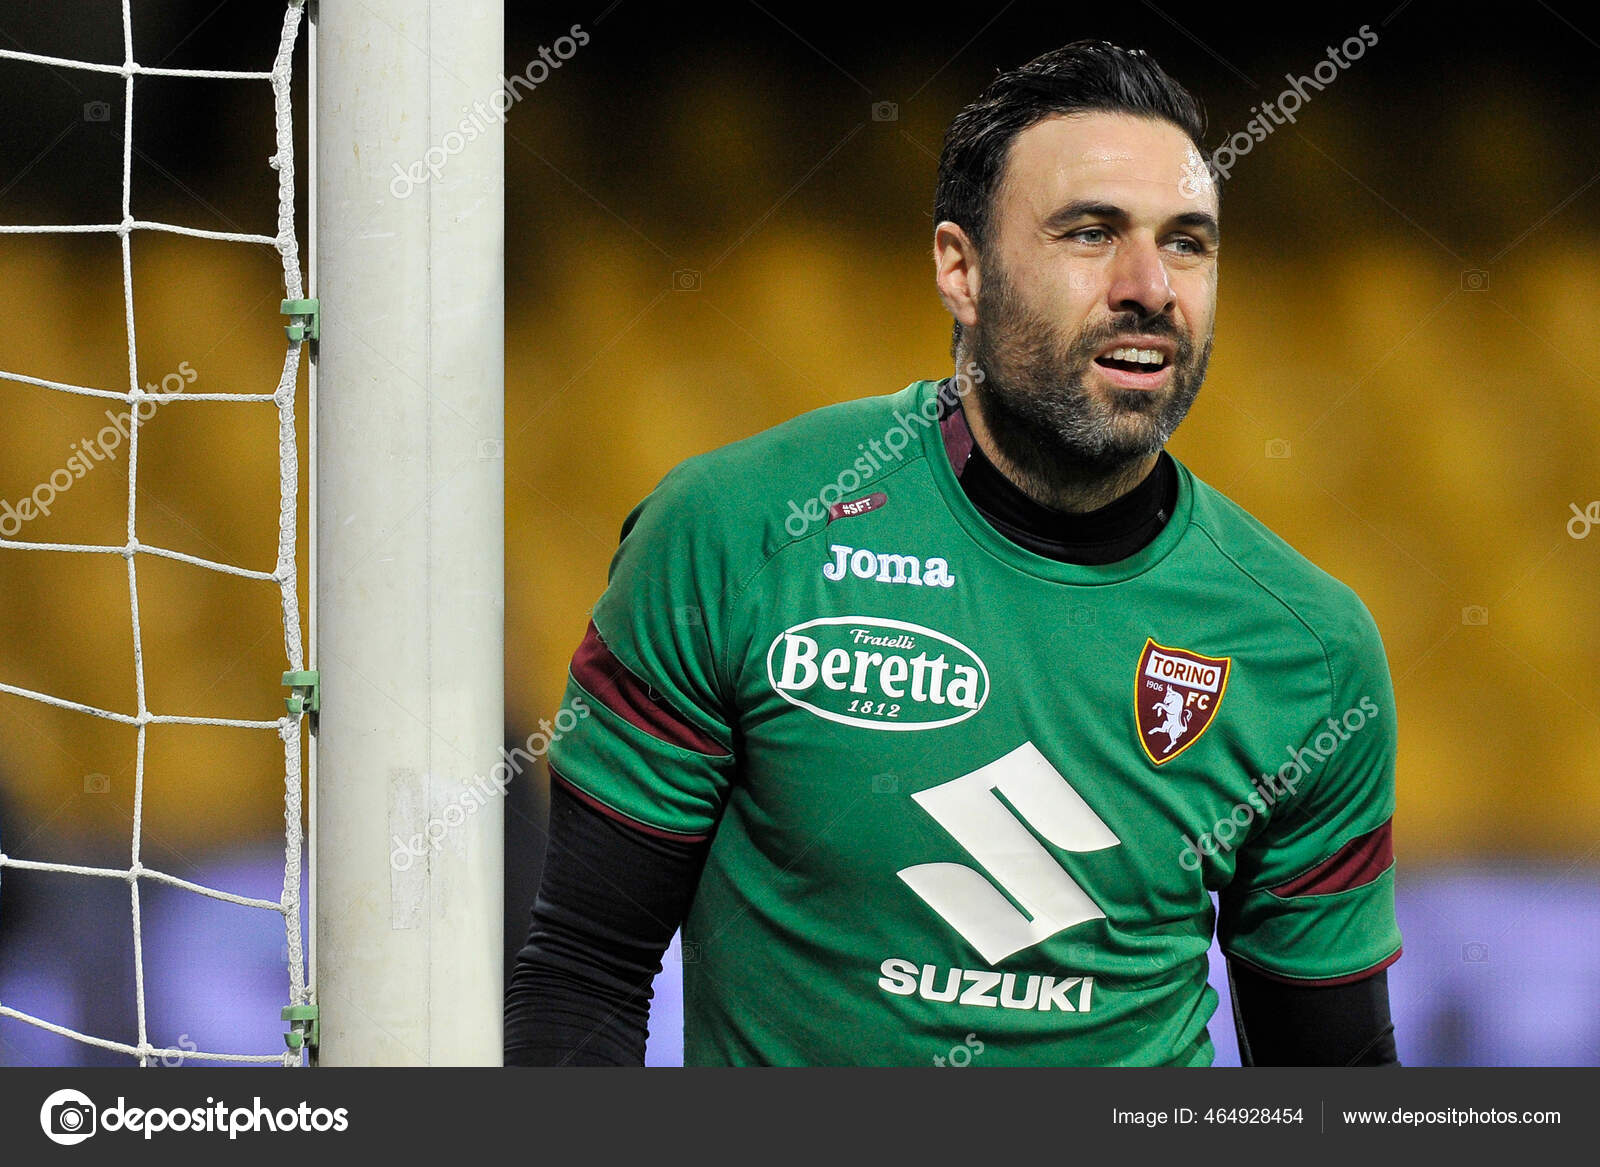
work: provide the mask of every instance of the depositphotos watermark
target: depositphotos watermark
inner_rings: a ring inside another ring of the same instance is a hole
[[[478,776],[420,830],[404,841],[397,835],[392,835],[391,868],[397,872],[406,872],[430,850],[438,851],[448,835],[493,798],[504,795],[513,778],[521,776],[524,762],[531,763],[547,754],[552,745],[579,725],[593,711],[581,697],[573,697],[569,707],[560,708],[553,719],[540,719],[540,729],[529,735],[523,746],[508,751],[502,750],[503,758],[490,770],[490,777]]]
[[[463,115],[456,128],[446,132],[437,143],[429,147],[421,159],[404,168],[398,162],[393,164],[395,175],[390,184],[390,194],[397,199],[407,199],[417,186],[439,179],[450,159],[464,151],[469,144],[485,134],[491,124],[505,125],[508,110],[525,96],[524,89],[530,93],[550,77],[552,72],[574,56],[579,48],[590,43],[590,34],[575,23],[566,35],[556,38],[552,46],[540,46],[537,57],[520,73],[501,75],[501,87],[485,101],[481,99],[462,109]]]
[[[1178,864],[1191,873],[1200,869],[1203,856],[1214,856],[1218,851],[1231,852],[1235,840],[1245,835],[1257,815],[1265,815],[1270,808],[1295,794],[1299,784],[1309,777],[1315,765],[1323,763],[1381,712],[1370,696],[1363,695],[1357,705],[1348,710],[1339,719],[1327,718],[1327,729],[1319,730],[1303,748],[1285,747],[1290,759],[1275,772],[1252,780],[1252,791],[1194,841],[1183,834],[1184,847],[1178,853]]]
[[[348,1108],[313,1107],[305,1101],[292,1108],[268,1108],[257,1095],[248,1106],[233,1106],[208,1096],[204,1105],[189,1107],[130,1107],[120,1094],[113,1106],[99,1107],[84,1093],[71,1089],[60,1089],[47,1096],[40,1109],[40,1125],[46,1137],[58,1145],[77,1145],[98,1134],[124,1133],[139,1135],[146,1141],[163,1132],[226,1134],[231,1142],[243,1134],[326,1132],[342,1133],[350,1129]]]
[[[1575,540],[1582,540],[1588,537],[1593,527],[1600,524],[1600,501],[1591,501],[1585,509],[1580,510],[1576,503],[1568,503],[1573,516],[1567,521],[1566,530],[1569,536]]]
[[[69,445],[71,453],[62,465],[47,476],[28,493],[14,501],[0,498],[0,538],[13,539],[27,522],[50,515],[59,498],[92,472],[100,463],[114,459],[117,451],[129,438],[136,421],[141,425],[153,418],[158,407],[180,395],[197,380],[198,374],[187,361],[182,361],[177,371],[164,376],[160,389],[148,383],[131,410],[115,413],[108,409],[103,412],[109,423],[92,436]]]
[[[816,523],[830,520],[835,507],[903,459],[905,450],[912,445],[917,430],[937,425],[940,407],[965,397],[975,385],[985,381],[985,375],[975,362],[969,362],[964,370],[945,383],[912,413],[895,412],[893,425],[879,438],[856,444],[862,453],[832,481],[801,503],[791,498],[787,502],[789,513],[785,520],[785,530],[795,538],[801,537]]]
[[[1369,25],[1364,24],[1338,47],[1327,46],[1325,60],[1320,61],[1305,75],[1284,74],[1288,86],[1273,100],[1251,107],[1252,118],[1243,129],[1233,134],[1204,161],[1212,181],[1218,186],[1229,177],[1236,162],[1273,133],[1278,126],[1296,123],[1296,114],[1312,100],[1308,90],[1320,93],[1380,40]],[[1198,198],[1205,185],[1204,174],[1192,160],[1179,184],[1181,193],[1188,199]]]
[[[974,1059],[984,1053],[986,1047],[984,1042],[974,1033],[969,1032],[963,1042],[954,1046],[944,1055],[934,1055],[932,1061],[935,1066],[941,1067],[964,1068],[971,1065]]]

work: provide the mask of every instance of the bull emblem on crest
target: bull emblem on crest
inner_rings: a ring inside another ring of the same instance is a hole
[[[1147,732],[1147,736],[1163,732],[1170,739],[1162,752],[1169,753],[1186,731],[1193,711],[1184,708],[1184,697],[1175,687],[1167,685],[1165,694],[1152,708],[1152,712],[1158,712],[1163,719],[1162,723],[1152,727]]]

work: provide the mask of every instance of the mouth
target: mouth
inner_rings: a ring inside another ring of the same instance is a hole
[[[1175,347],[1171,341],[1160,338],[1142,338],[1121,339],[1107,346],[1093,361],[1106,381],[1116,387],[1146,390],[1160,388],[1170,380],[1175,357]]]

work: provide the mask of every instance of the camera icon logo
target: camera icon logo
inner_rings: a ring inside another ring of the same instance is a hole
[[[874,122],[893,122],[898,120],[898,103],[886,101],[880,101],[872,104],[871,109],[871,117]]]
[[[1469,269],[1461,272],[1461,287],[1463,291],[1482,291],[1487,290],[1489,283],[1489,274],[1486,270],[1478,269]]]
[[[1488,609],[1480,605],[1469,605],[1462,609],[1461,623],[1466,626],[1486,626],[1489,621]]]
[[[83,782],[84,794],[105,794],[109,792],[110,786],[110,781],[107,775],[100,773],[93,773],[85,776]]]
[[[100,123],[109,122],[111,115],[111,108],[108,102],[101,101],[92,101],[85,103],[83,109],[83,114],[85,122]]]
[[[1480,963],[1487,962],[1489,958],[1489,950],[1488,945],[1482,942],[1472,941],[1462,945],[1462,961],[1468,963]]]
[[[47,1138],[59,1145],[77,1145],[97,1133],[97,1110],[93,1102],[81,1092],[69,1088],[53,1092],[45,1099],[40,1112],[41,1127]]]
[[[672,279],[672,286],[675,291],[684,292],[700,291],[702,284],[701,272],[693,269],[680,269],[673,272]]]
[[[882,773],[871,776],[871,791],[875,794],[896,794],[900,788],[897,776],[891,773]]]
[[[500,439],[486,438],[478,440],[477,447],[477,456],[479,461],[488,461],[499,460],[504,457],[504,441]]]
[[[1289,441],[1282,439],[1273,439],[1266,441],[1264,451],[1266,459],[1288,459],[1291,455],[1291,447]]]

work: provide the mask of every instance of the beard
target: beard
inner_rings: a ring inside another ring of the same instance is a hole
[[[1023,302],[1003,271],[994,269],[980,294],[981,318],[973,333],[972,357],[985,376],[976,390],[990,433],[1003,454],[1038,493],[1050,495],[1116,479],[1162,449],[1189,410],[1203,382],[1211,349],[1211,336],[1198,348],[1168,315],[1117,314],[1104,323],[1066,334]],[[1128,335],[1162,336],[1173,341],[1176,347],[1169,384],[1157,391],[1104,386],[1092,391],[1084,382],[1095,356],[1109,343]]]

